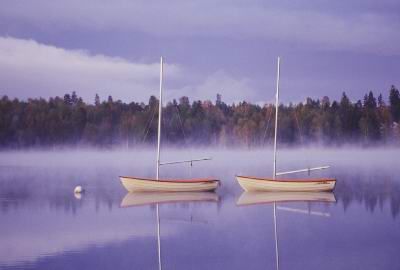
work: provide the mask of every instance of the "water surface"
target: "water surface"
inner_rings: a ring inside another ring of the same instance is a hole
[[[155,152],[151,150],[127,151],[4,152],[0,154],[0,269],[158,269],[161,263],[162,269],[276,269],[277,257],[275,251],[276,239],[278,245],[279,269],[400,269],[400,226],[399,215],[400,209],[400,162],[397,157],[398,149],[335,149],[281,150],[278,157],[278,167],[281,171],[311,166],[332,165],[332,169],[312,175],[337,177],[338,183],[334,195],[335,202],[303,201],[276,203],[277,239],[274,233],[273,203],[266,198],[261,202],[239,205],[242,192],[234,177],[235,173],[264,176],[271,175],[272,167],[271,152],[267,150],[213,151],[205,149],[188,151],[163,151],[163,160],[184,159],[190,157],[213,156],[213,161],[196,164],[192,167],[177,165],[162,168],[161,174],[165,177],[190,177],[213,176],[222,180],[222,186],[215,195],[198,194],[193,197],[158,197],[130,198],[118,181],[118,175],[154,176]],[[158,257],[156,206],[153,202],[159,201],[161,262]],[[83,185],[88,191],[80,197],[73,194],[73,187],[78,184]]]

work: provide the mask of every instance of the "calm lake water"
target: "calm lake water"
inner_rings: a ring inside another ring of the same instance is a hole
[[[276,203],[277,240],[274,233],[273,197],[254,197],[244,194],[234,178],[235,174],[270,176],[272,171],[271,150],[201,150],[181,151],[163,150],[162,159],[166,161],[207,156],[213,156],[213,161],[198,163],[191,168],[185,165],[175,165],[162,168],[162,177],[218,177],[223,184],[216,193],[200,193],[187,197],[138,196],[128,195],[118,180],[119,175],[155,177],[155,150],[139,151],[4,152],[0,154],[0,269],[159,269],[157,233],[156,204],[150,203],[159,200],[169,201],[159,204],[161,263],[162,269],[276,269],[275,239],[278,245],[279,269],[400,269],[400,161],[398,149],[333,149],[283,150],[278,153],[278,168],[282,171],[310,166],[333,165],[330,169],[312,175],[337,177],[337,187],[329,202],[311,201],[313,197],[305,193],[304,201]],[[73,194],[73,189],[79,183],[88,191],[80,197]]]

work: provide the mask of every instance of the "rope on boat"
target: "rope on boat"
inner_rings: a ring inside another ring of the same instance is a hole
[[[151,117],[149,121],[147,122],[143,137],[142,144],[146,139],[148,134],[151,127],[151,125],[153,121],[155,114],[155,107],[153,107],[152,112],[153,112]]]
[[[265,144],[265,140],[267,136],[267,132],[269,129],[270,122],[272,114],[272,107],[269,107],[268,110],[268,114],[267,123],[264,134],[262,142],[264,147]]]
[[[175,105],[175,107],[177,111],[177,113],[181,127],[182,132],[184,140],[185,145],[187,145],[186,135],[185,132],[183,122],[181,117],[180,112],[178,105]]]
[[[300,142],[303,146],[303,141],[304,143],[303,139],[302,132],[299,121],[297,116],[296,109],[294,109],[294,114],[297,125],[299,132]]]

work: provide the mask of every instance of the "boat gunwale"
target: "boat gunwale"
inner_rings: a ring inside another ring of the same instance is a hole
[[[274,182],[283,182],[288,183],[292,182],[303,183],[325,182],[334,182],[338,181],[334,178],[323,178],[303,179],[276,179],[259,177],[247,176],[236,175],[236,178],[239,177],[245,180],[256,180]]]
[[[139,177],[123,176],[119,176],[120,180],[123,180],[120,178],[125,178],[133,180],[153,181],[155,182],[174,183],[211,183],[216,182],[220,183],[220,180],[212,178],[207,178],[187,179],[158,179],[160,180],[155,179]]]

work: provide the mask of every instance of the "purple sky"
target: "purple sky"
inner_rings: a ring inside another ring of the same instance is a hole
[[[337,1],[326,0],[272,1],[205,0],[199,1],[174,0],[166,1],[114,1],[42,0],[32,1],[2,0],[0,12],[0,95],[6,94],[17,98],[59,96],[74,90],[86,100],[92,102],[96,92],[104,99],[109,95],[124,101],[147,101],[150,94],[157,95],[158,81],[158,61],[162,54],[166,59],[165,95],[168,100],[185,95],[192,99],[215,99],[216,93],[221,93],[225,102],[245,100],[262,103],[273,99],[274,93],[276,56],[282,56],[281,98],[285,102],[301,102],[308,96],[319,98],[326,95],[337,100],[345,90],[353,100],[359,99],[369,90],[386,95],[392,83],[400,88],[400,2],[396,0],[359,0]]]

